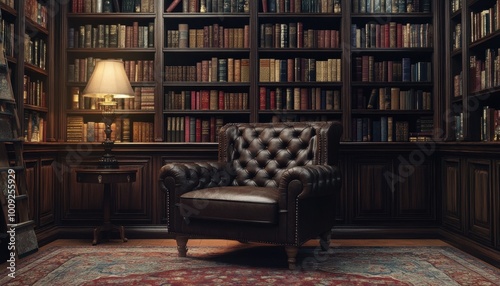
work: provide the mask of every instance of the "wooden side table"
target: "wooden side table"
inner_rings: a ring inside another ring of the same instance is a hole
[[[102,184],[104,185],[103,208],[103,225],[95,228],[94,231],[94,238],[92,244],[95,245],[99,242],[101,232],[104,231],[108,233],[108,237],[112,230],[118,230],[120,237],[123,242],[126,242],[125,231],[123,226],[116,226],[111,224],[110,218],[111,192],[112,184],[117,183],[130,183],[135,182],[137,170],[129,169],[111,169],[87,168],[85,169],[76,169],[77,182],[82,183],[91,183]]]

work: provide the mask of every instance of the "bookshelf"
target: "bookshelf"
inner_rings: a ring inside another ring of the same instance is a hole
[[[54,76],[53,61],[50,60],[53,53],[53,21],[48,14],[50,9],[54,5],[53,1],[44,1],[29,0],[25,1],[0,1],[0,6],[2,10],[2,28],[10,71],[11,71],[12,83],[18,106],[21,123],[24,133],[25,142],[32,143],[55,141],[54,126],[47,123],[53,120],[53,102],[51,102],[51,95],[54,91],[54,83],[49,79]]]
[[[392,7],[387,0],[371,1],[379,5],[367,8],[366,1],[321,1],[316,2],[246,1],[173,1],[169,0],[153,1],[154,11],[142,12],[123,12],[124,1],[116,1],[121,10],[114,8],[110,13],[102,13],[83,7],[75,0],[63,8],[63,48],[65,56],[62,67],[69,71],[65,77],[64,100],[65,120],[64,134],[71,120],[76,120],[70,125],[99,121],[99,108],[84,102],[78,95],[85,85],[85,79],[71,79],[77,61],[81,61],[85,66],[97,58],[119,57],[127,61],[153,61],[152,80],[131,83],[134,87],[151,91],[153,99],[140,108],[128,108],[117,110],[117,114],[126,115],[132,121],[144,121],[153,125],[152,140],[158,142],[216,142],[217,127],[229,122],[257,122],[319,120],[341,120],[345,128],[343,140],[357,142],[404,142],[439,138],[434,130],[441,125],[438,115],[441,87],[437,82],[440,66],[439,48],[436,44],[441,31],[436,22],[441,5],[435,1],[415,1],[413,5]],[[97,34],[113,25],[153,27],[154,46],[140,47],[107,46],[92,38],[93,33]],[[373,34],[373,44],[366,41],[366,34]],[[84,41],[90,33],[90,43]],[[69,140],[79,142],[80,138]]]
[[[258,98],[256,98],[257,120],[261,122],[282,121],[302,121],[341,120],[343,95],[342,84],[343,78],[342,47],[342,17],[340,1],[335,1],[335,6],[329,6],[325,5],[316,7],[303,6],[299,7],[293,3],[289,6],[274,5],[272,1],[267,2],[267,6],[259,0],[259,7],[256,26],[258,30],[257,46],[258,68]]]
[[[253,89],[251,85],[250,64],[253,58],[251,54],[251,14],[244,1],[227,1],[226,5],[218,6],[216,1],[192,1],[178,5],[170,11],[166,12],[172,1],[166,1],[163,17],[163,93],[163,110],[164,138],[166,142],[216,142],[218,129],[226,122],[250,122]]]
[[[410,2],[400,1],[398,6],[391,1],[353,1],[351,6],[350,27],[351,112],[350,127],[352,141],[361,142],[371,141],[382,142],[431,141],[434,136],[434,127],[435,103],[438,90],[435,83],[436,67],[435,57],[436,53],[435,40],[436,35],[435,20],[435,10],[438,5],[429,1]]]
[[[449,31],[447,58],[450,69],[450,73],[446,75],[450,106],[449,127],[449,140],[464,141],[476,141],[489,142],[498,141],[499,137],[494,133],[500,116],[500,107],[495,95],[500,91],[500,84],[498,70],[498,46],[497,42],[500,36],[500,21],[498,17],[500,13],[500,1],[493,0],[491,1],[452,1],[448,8],[447,16],[450,24]]]
[[[66,115],[65,142],[100,142],[104,139],[102,115],[103,110],[99,100],[83,97],[82,93],[98,59],[118,58],[124,61],[125,69],[135,93],[135,97],[131,99],[117,99],[117,105],[114,111],[115,115],[115,121],[112,125],[113,132],[112,137],[117,142],[155,142],[155,114],[154,109],[157,91],[159,87],[157,83],[156,74],[158,55],[156,47],[158,45],[155,33],[156,27],[156,8],[153,1],[114,1],[110,4],[106,1],[87,1],[75,0],[63,8],[63,24],[66,34],[62,38],[61,43],[66,56],[62,63],[66,71],[63,78],[65,84],[63,109]]]

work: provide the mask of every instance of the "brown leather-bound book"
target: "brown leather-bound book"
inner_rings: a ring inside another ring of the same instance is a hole
[[[235,73],[234,71],[235,67],[234,62],[234,58],[228,58],[227,61],[227,82],[234,82],[235,80]]]
[[[394,110],[399,110],[400,104],[400,88],[396,87],[392,87],[391,90],[391,109]]]
[[[249,59],[241,59],[241,82],[248,82],[250,81],[249,76],[250,73],[249,72],[250,64]]]
[[[304,24],[300,22],[298,22],[297,25],[297,48],[303,48],[304,46]]]
[[[249,30],[249,25],[245,25],[243,29],[243,48],[250,48]]]
[[[262,82],[269,82],[270,78],[270,59],[259,59],[259,81]]]
[[[188,43],[188,47],[191,48],[196,48],[197,42],[197,29],[189,29],[188,34],[189,35],[188,38],[189,38]]]
[[[287,81],[289,82],[293,82],[294,80],[294,73],[295,69],[294,62],[295,62],[293,58],[289,58],[288,60],[287,58]]]
[[[295,87],[294,89],[293,87],[293,104],[292,109],[295,110],[300,110],[301,108],[301,91],[299,87]]]
[[[209,93],[209,109],[212,110],[217,110],[218,108],[218,103],[219,105],[218,98],[218,91],[216,90],[210,90]]]
[[[214,116],[212,116],[211,118],[210,116],[209,127],[209,134],[210,138],[209,141],[211,142],[215,142],[216,133],[216,121]]]
[[[241,59],[234,59],[234,82],[241,82]]]
[[[310,102],[311,97],[307,88],[300,88],[300,110],[309,110],[310,105],[309,100]]]
[[[217,100],[218,100],[217,105],[218,103],[217,109],[219,110],[223,110],[227,109],[225,105],[226,97],[226,93],[223,92],[225,91],[219,90]]]
[[[208,119],[202,119],[201,122],[201,142],[210,142],[210,120]]]
[[[333,109],[336,110],[341,110],[341,94],[340,90],[334,90],[333,95]]]
[[[201,79],[196,81],[207,82],[209,81],[209,61],[207,60],[202,60],[201,65],[201,74],[199,78],[199,79]]]

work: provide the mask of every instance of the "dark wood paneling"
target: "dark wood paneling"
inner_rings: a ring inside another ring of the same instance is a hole
[[[363,220],[374,220],[389,219],[391,216],[391,189],[387,179],[387,174],[392,173],[391,161],[387,159],[379,157],[365,158],[354,159],[352,168],[353,172],[350,183],[352,187],[352,221]]]
[[[29,218],[34,221],[37,226],[39,221],[38,213],[37,202],[39,195],[39,188],[38,179],[39,175],[38,168],[38,160],[28,159],[30,160],[25,160],[25,164],[26,182],[28,190],[28,196]]]
[[[121,167],[133,168],[137,170],[137,178],[135,182],[130,184],[116,184],[113,186],[112,197],[111,216],[112,220],[117,220],[121,221],[125,224],[154,224],[153,215],[157,210],[152,203],[152,193],[158,189],[153,187],[154,182],[155,172],[152,167],[152,156],[136,156],[130,155],[122,158],[117,157]],[[74,165],[68,165],[68,170],[65,175],[66,181],[66,190],[63,195],[63,209],[62,220],[66,222],[72,221],[87,225],[90,220],[93,225],[102,219],[103,186],[98,184],[81,184],[76,182],[76,178],[75,169],[81,168],[92,167],[98,159],[89,158],[80,164]]]
[[[492,220],[492,199],[493,199],[491,187],[491,160],[479,160],[471,159],[466,162],[468,184],[468,198],[469,196],[468,212],[469,216],[467,230],[470,235],[482,241],[486,244],[491,245],[493,244]]]
[[[442,215],[443,225],[462,232],[464,228],[463,211],[464,213],[463,202],[464,203],[461,186],[461,177],[460,158],[444,158],[442,161],[442,190],[443,194],[442,209]]]
[[[42,227],[49,225],[53,225],[55,222],[55,212],[56,208],[55,199],[55,190],[56,192],[55,183],[55,175],[54,170],[51,166],[55,159],[42,159],[40,166],[40,172],[41,174],[39,184],[39,202],[38,206],[39,210],[39,226]]]
[[[434,185],[434,170],[432,162],[428,160],[429,161],[415,162],[415,164],[402,162],[397,165],[398,176],[397,187],[394,191],[395,207],[395,217],[397,218],[425,220],[426,219],[435,219],[435,200],[433,183]]]

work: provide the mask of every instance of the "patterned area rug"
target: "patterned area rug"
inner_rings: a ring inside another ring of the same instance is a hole
[[[54,247],[43,250],[19,261],[14,279],[7,276],[8,272],[1,269],[0,285],[175,285],[366,285],[500,285],[500,270],[452,247],[443,246],[423,247],[333,247],[327,252],[321,252],[317,247],[300,248],[297,271],[287,270],[286,256],[282,248],[271,246],[250,246],[222,252],[216,247],[191,247],[188,252],[188,258],[178,258],[175,247],[131,247],[99,245],[94,247],[76,246]]]

